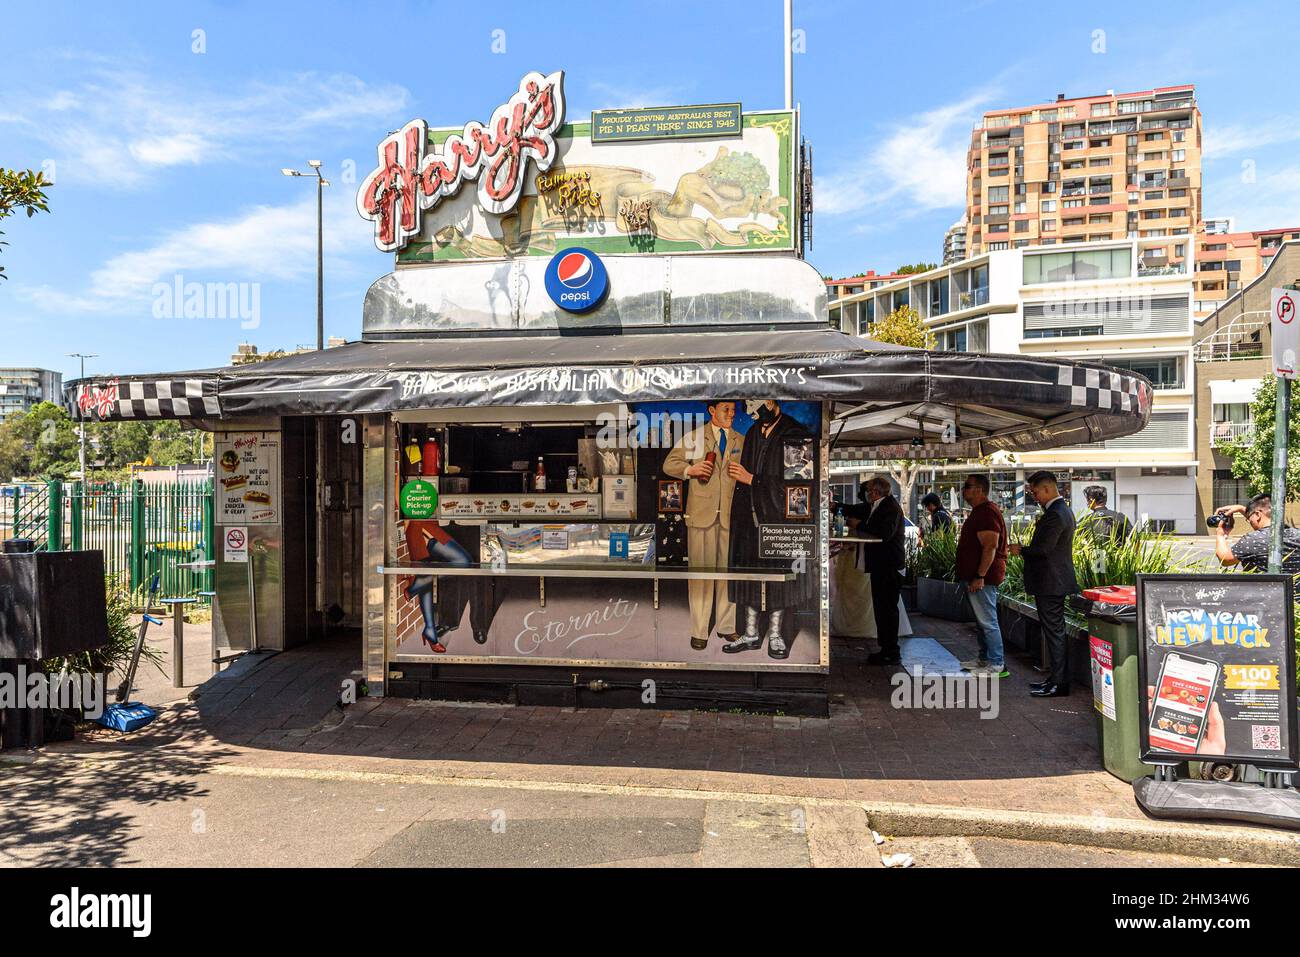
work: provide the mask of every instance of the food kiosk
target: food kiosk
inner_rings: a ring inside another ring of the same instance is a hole
[[[354,634],[369,693],[552,703],[762,707],[824,714],[828,665],[829,461],[834,448],[878,458],[976,457],[1002,450],[1095,442],[1141,429],[1150,414],[1150,384],[1139,376],[1080,361],[911,350],[849,336],[829,328],[823,281],[803,258],[812,199],[796,111],[744,112],[739,104],[608,111],[566,118],[563,73],[529,73],[486,123],[438,130],[417,119],[383,140],[356,203],[396,265],[367,291],[358,342],[251,365],[151,376],[98,377],[70,382],[65,399],[77,418],[174,417],[217,433],[217,633],[229,647],[286,648],[332,629]]]

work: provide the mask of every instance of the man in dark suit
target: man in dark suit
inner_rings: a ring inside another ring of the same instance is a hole
[[[857,536],[881,540],[866,543],[861,547],[863,570],[871,576],[873,613],[880,650],[868,656],[868,663],[884,665],[897,664],[901,660],[898,635],[899,621],[898,605],[901,588],[901,570],[905,563],[905,522],[900,504],[892,494],[888,479],[878,476],[863,484],[868,504],[857,506],[852,513],[846,509],[847,520]]]
[[[1049,652],[1050,672],[1048,679],[1031,686],[1031,695],[1038,697],[1068,696],[1067,643],[1064,618],[1066,597],[1078,591],[1073,562],[1072,546],[1076,522],[1068,503],[1060,496],[1055,477],[1050,471],[1038,471],[1029,476],[1027,484],[1042,513],[1035,524],[1031,541],[1024,545],[1014,544],[1009,547],[1009,554],[1024,556],[1024,587],[1033,598],[1037,609],[1042,635]]]

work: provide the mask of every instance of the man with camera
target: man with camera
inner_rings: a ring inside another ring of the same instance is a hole
[[[1207,518],[1207,526],[1216,531],[1216,555],[1224,567],[1239,565],[1252,572],[1267,572],[1272,530],[1271,496],[1266,493],[1254,496],[1246,506],[1238,504],[1221,507]],[[1300,530],[1285,527],[1282,538],[1282,572],[1291,576],[1300,575]],[[1234,544],[1230,544],[1229,537],[1238,515],[1243,515],[1251,530],[1242,535]]]

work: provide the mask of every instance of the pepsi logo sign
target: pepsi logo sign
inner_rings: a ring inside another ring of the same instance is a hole
[[[571,248],[556,254],[548,264],[545,276],[545,286],[554,304],[567,311],[577,313],[589,311],[599,305],[608,288],[608,275],[604,265],[593,252],[581,248]]]

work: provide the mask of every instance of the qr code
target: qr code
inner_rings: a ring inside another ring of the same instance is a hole
[[[1281,750],[1280,737],[1280,727],[1271,725],[1251,725],[1252,750],[1275,751]]]

